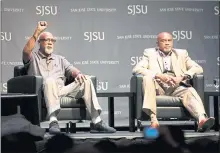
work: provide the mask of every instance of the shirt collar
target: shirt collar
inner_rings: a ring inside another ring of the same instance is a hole
[[[53,53],[49,56],[48,57],[44,55],[41,51],[38,51],[38,54],[42,59],[45,58],[49,60],[52,60],[50,59],[54,60],[55,58],[54,54]]]
[[[163,53],[165,52],[162,51],[158,49],[160,48],[156,48],[156,49],[159,53],[160,56],[164,57],[171,56],[172,52],[173,54],[173,49],[171,49],[171,50],[167,55]]]

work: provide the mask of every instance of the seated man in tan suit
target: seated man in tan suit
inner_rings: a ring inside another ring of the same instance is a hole
[[[144,54],[142,59],[133,69],[133,74],[140,74],[144,75],[143,80],[143,88],[144,96],[143,107],[143,111],[150,116],[151,122],[151,127],[158,127],[159,125],[157,118],[156,105],[156,95],[168,95],[180,97],[184,106],[190,113],[194,117],[198,120],[198,131],[203,132],[209,130],[214,124],[215,118],[208,118],[204,109],[201,99],[194,88],[186,84],[186,80],[192,78],[195,74],[199,74],[203,72],[202,66],[200,66],[189,57],[187,51],[182,49],[173,49],[173,39],[172,34],[167,32],[163,32],[158,35],[157,42],[157,47],[153,48],[145,49]]]
[[[101,108],[98,102],[93,84],[90,78],[81,73],[78,69],[68,62],[63,56],[57,55],[53,53],[54,48],[54,44],[56,41],[54,37],[51,33],[47,32],[43,32],[47,27],[47,22],[41,20],[38,25],[32,37],[28,41],[23,50],[23,61],[29,75],[33,75],[42,76],[44,80],[43,86],[43,90],[46,104],[50,121],[49,130],[50,134],[61,132],[58,123],[57,118],[60,108],[60,97],[70,94],[76,98],[76,99],[83,98],[85,102],[86,106],[88,110],[91,115],[92,121],[91,128],[91,132],[100,132],[113,133],[117,131],[113,128],[108,126],[100,119]],[[75,78],[74,82],[66,86],[65,85],[65,81],[67,76]],[[39,51],[32,51],[34,48],[37,40],[39,44]]]

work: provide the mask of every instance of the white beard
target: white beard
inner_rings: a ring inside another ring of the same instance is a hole
[[[45,54],[46,52],[49,56],[53,51],[53,48],[45,48]]]

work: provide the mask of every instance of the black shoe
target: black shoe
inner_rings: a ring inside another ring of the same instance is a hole
[[[109,125],[107,125],[102,121],[99,122],[95,124],[93,123],[90,124],[90,132],[93,133],[115,133],[116,131],[117,130],[113,128],[108,126]]]
[[[61,132],[59,126],[58,122],[56,121],[52,121],[49,125],[49,133],[52,134],[56,134]]]

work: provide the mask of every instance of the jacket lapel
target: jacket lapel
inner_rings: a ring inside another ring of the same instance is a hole
[[[158,49],[157,52],[157,60],[161,71],[162,73],[164,69],[163,64],[163,60],[159,53]]]
[[[174,49],[171,55],[171,64],[174,72],[176,76],[179,76],[180,74],[180,70],[179,72],[180,68],[178,62],[178,57],[176,52],[175,51]]]

